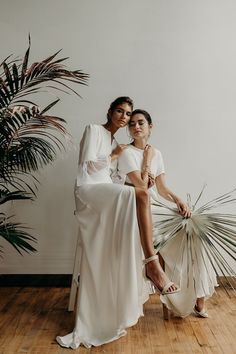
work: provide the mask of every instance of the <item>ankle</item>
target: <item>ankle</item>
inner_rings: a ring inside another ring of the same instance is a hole
[[[153,261],[159,260],[159,259],[158,255],[154,254],[152,254],[152,255],[148,257],[143,260],[143,264],[146,265],[151,263],[155,263]]]

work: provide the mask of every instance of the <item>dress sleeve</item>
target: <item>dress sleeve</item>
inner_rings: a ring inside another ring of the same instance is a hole
[[[79,166],[80,171],[83,173],[83,179],[86,178],[86,175],[90,175],[99,171],[102,169],[107,168],[110,162],[109,156],[98,155],[99,135],[95,125],[88,125],[85,129],[83,136],[80,143]]]
[[[126,175],[131,172],[136,171],[140,171],[140,166],[139,166],[135,157],[136,156],[133,156],[131,149],[127,148],[122,152],[122,153],[119,158],[118,163],[118,169],[120,173]]]
[[[163,159],[161,152],[158,150],[156,150],[157,156],[157,160],[156,173],[156,177],[164,173],[165,173],[165,171]]]
[[[80,143],[79,163],[80,164],[90,161],[96,161],[97,159],[97,151],[98,135],[96,131],[96,127],[92,125],[88,125],[85,129]]]

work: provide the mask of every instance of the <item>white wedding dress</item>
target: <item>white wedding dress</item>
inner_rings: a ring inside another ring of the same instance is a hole
[[[195,238],[191,246],[191,250],[187,249],[186,241],[184,233],[179,233],[177,237],[167,243],[159,252],[165,261],[165,271],[171,280],[180,285],[181,291],[177,293],[169,295],[161,296],[161,301],[179,317],[186,317],[192,312],[197,298],[203,297],[208,298],[213,294],[217,285],[216,275],[212,266],[203,248],[199,238]],[[118,159],[118,166],[119,172],[123,179],[128,173],[135,171],[141,171],[143,158],[143,150],[137,148],[131,145],[129,145]],[[156,177],[165,172],[162,156],[159,150],[155,149],[155,154],[151,162],[151,173]],[[153,213],[156,207],[152,204],[158,197],[156,187],[154,186],[149,189],[151,200],[151,207]],[[189,261],[189,254],[190,250],[192,254],[193,264]],[[158,233],[154,241],[157,245],[162,239],[158,240]],[[153,221],[158,217],[153,214]],[[127,176],[126,182],[131,183]],[[180,244],[181,246],[181,255],[179,254]],[[186,247],[183,247],[184,243]]]
[[[132,187],[112,183],[110,175],[111,134],[101,125],[87,125],[81,142],[78,175],[75,190],[76,207],[79,226],[79,239],[81,247],[80,272],[80,278],[75,327],[73,332],[62,337],[58,335],[56,339],[61,346],[76,349],[81,344],[87,347],[96,346],[113,341],[126,334],[126,328],[135,324],[143,313],[143,304],[148,298],[148,287],[142,276],[142,252],[137,221],[135,191]]]

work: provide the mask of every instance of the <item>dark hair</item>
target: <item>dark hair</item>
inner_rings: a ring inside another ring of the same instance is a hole
[[[131,117],[132,117],[137,114],[142,114],[144,116],[150,126],[152,123],[152,119],[150,115],[147,111],[141,109],[137,109],[133,111]]]
[[[127,103],[131,108],[133,111],[133,101],[130,97],[126,96],[123,96],[116,98],[110,105],[107,115],[107,119],[110,120],[110,114],[109,116],[110,111],[111,113],[115,110],[117,106],[123,104],[123,103]]]

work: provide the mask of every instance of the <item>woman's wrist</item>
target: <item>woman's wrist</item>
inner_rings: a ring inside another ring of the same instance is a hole
[[[150,165],[149,164],[145,164],[144,166],[143,164],[142,171],[143,173],[146,172],[148,173],[150,170]]]
[[[174,197],[174,200],[177,206],[178,205],[183,202],[182,201],[179,197],[176,196],[172,196]]]

